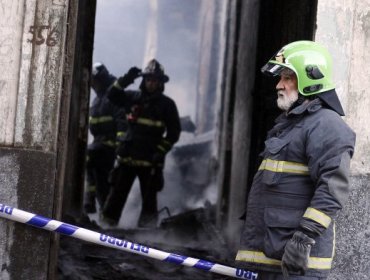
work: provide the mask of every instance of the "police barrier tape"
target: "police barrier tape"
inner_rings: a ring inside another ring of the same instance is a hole
[[[148,247],[144,245],[125,240],[120,239],[100,233],[82,228],[38,215],[5,205],[0,203],[0,216],[7,219],[18,222],[66,235],[82,240],[100,245],[125,251],[167,262],[196,268],[211,272],[242,279],[257,280],[258,274],[247,270],[231,267],[203,260],[166,252]]]

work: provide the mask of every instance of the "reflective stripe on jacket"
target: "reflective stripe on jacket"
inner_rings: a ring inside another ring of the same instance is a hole
[[[97,94],[93,101],[89,111],[89,129],[94,139],[92,145],[90,145],[90,149],[99,149],[103,146],[116,147],[117,133],[119,131],[125,130],[126,122],[126,118],[125,113],[123,109],[113,104],[108,100],[107,95],[108,86],[115,81],[115,77],[111,76],[107,83],[106,88],[103,88],[102,91]]]
[[[149,166],[153,165],[153,156],[157,153],[163,154],[163,161],[165,155],[179,139],[181,128],[180,120],[176,104],[172,99],[165,95],[160,91],[153,93],[147,93],[144,91],[126,90],[116,82],[110,89],[108,95],[109,100],[114,104],[124,107],[127,114],[128,126],[124,140],[121,144],[117,151],[120,158],[120,162],[128,165],[141,166]],[[155,166],[163,166],[164,162],[156,162]]]
[[[355,135],[336,112],[323,108],[320,99],[315,99],[292,110],[287,116],[283,114],[278,118],[275,126],[268,134],[265,144],[265,149],[262,153],[263,160],[254,178],[248,199],[245,224],[242,233],[240,246],[236,259],[245,267],[251,269],[281,272],[280,266],[285,244],[299,227],[303,227],[317,234],[316,243],[312,248],[310,256],[306,275],[317,276],[326,276],[331,268],[335,246],[334,218],[343,205],[348,195],[349,163],[354,151]]]

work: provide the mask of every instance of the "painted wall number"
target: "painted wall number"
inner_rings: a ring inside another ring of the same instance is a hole
[[[38,45],[41,45],[45,43],[46,45],[51,47],[56,45],[57,41],[56,36],[58,32],[57,32],[55,27],[51,29],[51,26],[47,25],[42,25],[38,26],[30,26],[29,33],[33,34],[32,35],[32,39],[27,39],[27,42]],[[46,38],[44,37],[46,34]]]

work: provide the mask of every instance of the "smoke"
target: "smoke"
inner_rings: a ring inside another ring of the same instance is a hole
[[[166,94],[175,100],[181,115],[189,115],[195,120],[195,111],[196,89],[198,70],[199,43],[200,37],[198,27],[199,2],[195,1],[172,0],[168,1],[100,0],[97,5],[94,46],[93,61],[103,62],[114,76],[122,76],[130,67],[135,66],[143,68],[151,58],[156,58],[164,67],[166,72],[171,80],[166,85]],[[134,84],[131,88],[138,88]]]
[[[98,0],[96,16],[93,60],[103,62],[107,66],[111,73],[117,76],[121,76],[132,66],[137,66],[141,68],[145,49],[147,30],[147,23],[149,12],[149,1],[122,0]]]
[[[148,61],[147,60],[155,57],[163,66],[170,79],[166,86],[165,93],[176,102],[181,117],[187,115],[194,121],[196,117],[196,108],[199,59],[202,31],[200,25],[201,13],[201,1],[193,0],[186,1],[180,0],[162,1],[112,0],[99,0],[97,6],[93,60],[103,62],[113,75],[121,76],[132,66],[143,67]],[[210,159],[209,153],[197,158],[197,164],[192,158],[182,167],[188,170],[186,174],[179,166],[179,158],[171,152],[167,157],[164,173],[165,179],[165,187],[158,195],[158,210],[168,206],[172,215],[203,206],[206,201],[215,202],[217,198],[216,184],[210,180],[208,171]],[[125,228],[135,228],[141,208],[141,200],[138,182],[135,181],[123,211],[119,225]],[[129,88],[138,88],[140,82],[137,82]],[[182,132],[181,142],[186,135]],[[209,108],[214,108],[213,104],[208,104]],[[165,212],[161,217],[166,218]],[[197,136],[192,134],[193,139]]]

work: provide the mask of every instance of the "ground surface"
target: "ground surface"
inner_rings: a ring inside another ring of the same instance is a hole
[[[205,271],[195,268],[164,262],[144,256],[105,247],[86,242],[67,236],[61,236],[58,266],[58,280],[84,280],[97,279],[106,280],[131,279],[142,280],[146,279],[165,280],[179,279],[183,280],[234,279],[223,275]],[[200,259],[216,263],[232,266],[225,243],[220,235],[207,218],[203,208],[170,219],[155,229],[118,229],[104,230],[89,220],[82,222],[70,221],[70,223],[102,233],[110,236],[140,244],[163,251]]]

